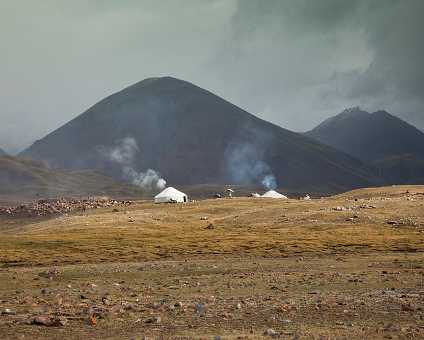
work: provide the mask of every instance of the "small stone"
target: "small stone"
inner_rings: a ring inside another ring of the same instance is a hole
[[[124,307],[125,310],[130,311],[137,311],[139,310],[134,304],[128,303],[130,304],[126,304]]]
[[[278,334],[274,329],[270,328],[268,328],[264,333],[265,336],[276,337],[278,336]]]
[[[16,312],[8,308],[5,308],[2,312],[1,314],[4,315],[16,315]]]
[[[197,303],[195,306],[195,310],[197,314],[201,314],[201,315],[205,314],[206,310],[205,305],[200,303]]]
[[[416,309],[412,306],[409,304],[404,304],[401,306],[401,310],[407,312],[415,312]]]
[[[96,315],[92,314],[91,314],[88,319],[88,324],[93,326],[97,325],[97,320]]]
[[[102,299],[102,303],[105,305],[110,305],[111,303],[111,302],[108,296],[103,296]]]
[[[67,324],[67,319],[62,317],[59,318],[47,316],[36,316],[29,321],[29,324],[45,326],[50,327],[54,327],[63,326]]]
[[[152,324],[160,324],[161,322],[162,321],[160,316],[156,316],[158,317],[153,317],[146,320],[145,323]]]

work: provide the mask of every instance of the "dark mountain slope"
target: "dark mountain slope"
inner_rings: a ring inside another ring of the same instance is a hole
[[[107,195],[123,197],[140,196],[141,190],[134,186],[119,182],[108,177],[92,171],[73,171],[54,169],[49,168],[41,162],[9,156],[0,157],[0,197],[11,199],[28,199],[38,197],[60,197],[58,196],[77,197],[91,195]]]
[[[137,172],[150,168],[157,170],[172,184],[231,183],[246,184],[259,183],[264,180],[271,180],[274,175],[279,186],[299,190],[339,191],[357,187],[374,185],[380,183],[373,170],[359,161],[330,147],[325,146],[299,134],[294,133],[262,120],[205,90],[187,82],[168,77],[147,79],[101,101],[76,118],[34,144],[21,154],[27,157],[48,161],[51,165],[75,169],[88,168],[100,169],[118,178],[122,175],[122,168],[115,162],[111,162],[104,150],[111,150],[124,139],[130,137],[136,141],[138,148],[131,165]]]
[[[378,111],[371,114],[355,108],[346,110],[342,113],[325,121],[314,129],[305,134],[318,141],[338,149],[379,168],[382,173],[389,178],[392,183],[424,183],[424,133],[398,118],[384,111]]]
[[[5,156],[6,154],[7,153],[0,148],[0,156]]]

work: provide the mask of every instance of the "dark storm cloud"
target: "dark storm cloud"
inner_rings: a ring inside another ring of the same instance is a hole
[[[227,71],[235,78],[242,77],[247,86],[242,90],[249,93],[246,97],[237,87],[235,95],[238,101],[260,113],[266,118],[296,130],[303,130],[311,127],[330,113],[336,113],[345,107],[359,105],[368,110],[386,109],[414,122],[424,129],[424,69],[421,64],[424,55],[423,22],[424,1],[382,0],[368,1],[364,0],[350,1],[326,0],[314,1],[300,0],[296,1],[270,0],[265,3],[260,1],[239,1],[236,13],[233,18],[233,30],[226,47],[216,61],[217,68],[225,62],[229,50],[235,60]]]
[[[191,81],[216,93],[258,115],[290,129],[306,131],[321,120],[350,106],[359,105],[368,110],[386,109],[424,127],[424,69],[421,64],[424,54],[423,24],[424,0],[363,0],[351,1],[329,0],[249,0],[111,1],[2,0],[0,4],[0,39],[2,46],[0,57],[0,146],[16,151],[77,115],[101,98],[130,84],[151,76],[170,75]]]

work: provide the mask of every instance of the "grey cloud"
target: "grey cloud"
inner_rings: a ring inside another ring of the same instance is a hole
[[[333,114],[340,112],[346,107],[359,105],[367,110],[386,109],[424,128],[424,69],[421,64],[424,56],[423,22],[424,2],[420,0],[358,0],[350,1],[328,0],[311,1],[307,0],[233,0],[125,1],[5,0],[0,3],[0,39],[2,46],[0,57],[0,118],[0,145],[11,151],[17,151],[79,114],[100,99],[126,86],[150,76],[170,75],[188,80],[210,90],[261,117],[293,130],[306,130]]]
[[[424,128],[424,69],[421,64],[424,53],[424,40],[421,36],[424,29],[422,14],[424,10],[424,2],[418,0],[406,1],[397,0],[355,1],[290,1],[268,1],[267,9],[255,2],[240,1],[235,24],[237,34],[247,34],[242,40],[242,46],[261,46],[261,50],[280,56],[280,65],[276,62],[263,64],[261,71],[263,80],[260,86],[264,89],[258,94],[265,93],[263,107],[270,106],[267,116],[278,123],[300,130],[310,127],[325,116],[346,106],[360,105],[369,110],[386,109],[407,119],[412,116],[416,117],[413,122]],[[279,78],[277,87],[272,84],[275,77]]]

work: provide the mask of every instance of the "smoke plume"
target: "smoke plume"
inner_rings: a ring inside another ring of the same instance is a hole
[[[277,188],[277,184],[275,176],[272,174],[268,175],[266,175],[262,180],[262,182],[263,186],[270,190],[276,189]]]
[[[239,184],[257,184],[261,183],[264,187],[270,190],[277,188],[277,181],[269,165],[262,159],[263,153],[256,145],[246,142],[242,144],[235,143],[229,146],[226,151],[226,159],[228,168],[234,180]]]
[[[130,137],[126,137],[126,138],[119,140],[113,148],[105,149],[104,147],[102,151],[105,154],[109,161],[113,162],[121,166],[122,175],[124,179],[146,190],[150,191],[161,190],[166,186],[166,180],[162,178],[154,169],[148,169],[144,172],[140,172],[136,170],[134,165],[139,149],[136,140]]]

